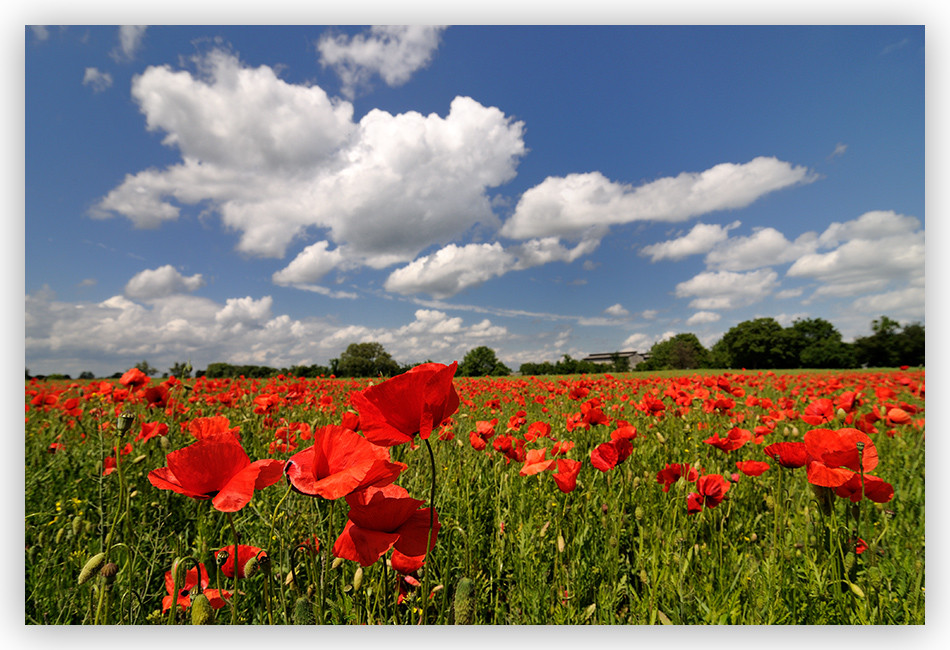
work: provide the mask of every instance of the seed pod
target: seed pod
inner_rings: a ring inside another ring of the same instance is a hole
[[[83,529],[82,526],[83,523],[82,516],[77,514],[73,519],[71,523],[72,532],[72,536],[75,537],[79,536]]]
[[[474,584],[470,579],[462,577],[459,581],[456,587],[453,606],[454,610],[454,621],[456,625],[470,625],[474,623],[475,604],[474,591]]]
[[[124,412],[117,417],[116,427],[119,433],[124,433],[130,429],[135,418],[134,414],[128,412]]]
[[[119,569],[118,565],[112,562],[109,562],[102,567],[99,574],[103,580],[104,584],[108,586],[113,584]]]
[[[210,623],[213,613],[213,609],[208,598],[202,593],[191,599],[191,621],[192,625],[204,625]]]
[[[256,574],[260,568],[259,563],[257,557],[251,557],[245,564],[243,569],[245,577],[249,578]]]
[[[104,551],[89,558],[79,574],[78,584],[83,584],[97,575],[98,575],[104,563],[106,555]]]
[[[313,625],[314,623],[312,608],[309,601],[306,597],[302,596],[295,601],[293,619],[295,625]]]
[[[66,530],[65,528],[60,528],[57,532],[54,541],[57,546],[61,543],[63,537]]]
[[[559,553],[563,553],[566,547],[565,541],[561,533],[558,533],[557,540],[557,546]]]
[[[358,567],[355,572],[352,582],[353,592],[358,591],[361,585],[363,577],[363,571],[362,567]]]

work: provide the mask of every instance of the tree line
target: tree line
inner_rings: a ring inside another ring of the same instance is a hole
[[[820,318],[797,319],[789,327],[782,327],[774,318],[768,317],[744,321],[731,328],[708,350],[693,333],[681,333],[653,345],[646,360],[631,368],[627,359],[615,353],[610,363],[598,363],[573,359],[569,354],[554,363],[547,361],[522,363],[518,369],[521,375],[558,375],[710,368],[744,369],[840,369],[866,367],[924,366],[925,360],[925,327],[920,323],[900,324],[886,315],[871,321],[871,334],[847,343],[831,322]],[[330,377],[390,377],[407,371],[419,363],[399,365],[378,341],[351,344],[327,365],[297,365],[279,368],[251,364],[210,363],[205,370],[194,371],[194,377],[223,378],[227,377],[268,378],[280,375],[305,378]],[[469,351],[459,364],[457,376],[509,376],[512,370],[498,359],[494,350],[486,346],[479,346]],[[193,370],[190,362],[176,362],[162,377],[191,378]],[[149,376],[156,375],[159,371],[144,360],[134,366]],[[36,375],[40,379],[72,379],[68,374]],[[83,371],[78,379],[95,379],[91,372]],[[124,370],[110,376],[118,380]],[[26,379],[33,377],[27,367]]]

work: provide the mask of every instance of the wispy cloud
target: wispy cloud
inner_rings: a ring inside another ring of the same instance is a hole
[[[111,53],[112,58],[118,62],[129,61],[134,59],[142,45],[147,26],[124,25],[119,27],[119,31],[118,36],[119,42],[115,49]]]
[[[890,54],[903,48],[910,44],[910,39],[905,38],[897,42],[889,44],[882,49],[881,54],[882,56]]]
[[[93,91],[97,93],[105,90],[112,86],[113,79],[110,73],[100,71],[94,67],[89,67],[85,69],[82,85],[92,87]]]

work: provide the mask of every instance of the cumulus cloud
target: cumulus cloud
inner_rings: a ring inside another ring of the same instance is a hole
[[[870,291],[902,291],[908,287],[923,286],[925,253],[924,232],[916,218],[887,211],[867,212],[853,221],[832,224],[817,238],[820,248],[834,247],[831,251],[806,254],[797,259],[787,271],[787,276],[817,280],[819,284],[809,299],[825,296],[838,297],[849,297]],[[871,304],[868,299],[854,304],[860,309]],[[914,291],[903,295],[915,296]],[[920,312],[924,305],[921,299]]]
[[[196,274],[192,276],[184,276],[171,265],[165,265],[156,269],[142,271],[129,280],[125,287],[124,294],[130,298],[142,300],[150,300],[167,296],[178,293],[195,291],[205,284],[201,274]]]
[[[111,74],[99,71],[96,67],[87,67],[84,72],[83,85],[87,85],[92,87],[93,91],[97,93],[105,90],[112,86],[113,80]]]
[[[321,241],[307,247],[285,268],[273,274],[272,279],[275,284],[282,285],[308,284],[319,281],[329,272],[344,262],[344,258],[339,248],[332,250],[328,250],[329,242]]]
[[[616,317],[623,317],[628,316],[630,312],[626,309],[619,303],[615,303],[617,304],[612,305],[604,310],[606,314]]]
[[[93,208],[91,215],[100,219],[122,214],[139,227],[154,227],[180,216],[182,206],[207,202],[220,216],[225,226],[241,233],[238,249],[252,255],[281,258],[295,239],[332,242],[351,263],[379,268],[410,261],[428,246],[448,244],[478,224],[498,227],[487,190],[510,180],[525,149],[522,124],[467,97],[454,98],[445,117],[408,112],[395,115],[372,109],[357,124],[351,103],[331,98],[318,86],[286,83],[270,67],[247,68],[229,53],[214,51],[197,60],[197,72],[152,66],[134,79],[132,94],[144,114],[148,130],[165,132],[164,144],[179,149],[183,161],[162,170],[150,169],[128,176]],[[310,268],[312,249],[297,266],[280,271],[285,280]]]
[[[758,157],[745,164],[722,163],[700,173],[685,172],[675,177],[664,178],[636,187],[611,181],[598,172],[548,178],[522,195],[511,218],[504,225],[500,234],[513,238],[523,238],[555,236],[575,238],[593,230],[601,230],[611,225],[646,220],[676,222],[711,212],[745,207],[768,193],[795,185],[813,181],[817,177],[806,168],[768,157]]]
[[[723,241],[717,245],[706,255],[705,262],[708,267],[719,270],[742,271],[792,262],[807,254],[814,252],[818,245],[818,237],[816,233],[806,233],[800,236],[793,242],[788,241],[782,233],[771,227],[757,229],[751,236],[731,238]]]
[[[740,273],[728,271],[703,272],[684,282],[677,284],[675,291],[676,296],[682,298],[693,297],[689,307],[702,310],[717,310],[732,309],[752,304],[766,298],[778,284],[776,272],[770,269],[761,269],[746,273]]]
[[[419,309],[408,323],[390,327],[372,327],[336,323],[318,318],[295,319],[286,314],[274,314],[271,296],[231,298],[223,304],[198,296],[174,294],[142,302],[118,295],[98,303],[74,303],[58,301],[53,293],[46,290],[26,295],[26,352],[31,368],[52,367],[58,371],[77,373],[88,368],[103,374],[123,370],[144,358],[160,369],[189,358],[198,367],[217,361],[285,367],[297,364],[326,363],[353,342],[378,341],[400,362],[418,362],[430,357],[447,363],[460,358],[470,349],[479,345],[495,346],[512,338],[507,329],[485,318],[472,323],[438,310]]]
[[[334,70],[342,82],[344,96],[352,99],[358,89],[367,85],[374,74],[378,75],[388,85],[392,87],[406,83],[416,71],[427,66],[439,44],[440,36],[445,26],[412,25],[408,26],[373,26],[368,34],[360,34],[350,37],[343,35],[325,35],[317,43],[321,64]]]
[[[407,265],[393,271],[387,279],[384,286],[389,291],[402,294],[427,293],[438,300],[453,296],[462,291],[514,270],[522,270],[555,261],[569,262],[592,251],[597,245],[597,241],[584,241],[571,248],[566,248],[554,238],[544,238],[505,248],[499,243],[476,243],[460,246],[451,243],[432,254],[420,257]]]
[[[694,314],[686,321],[687,325],[705,324],[719,321],[721,319],[721,315],[715,312],[701,311]]]
[[[726,226],[712,224],[698,223],[684,236],[674,239],[643,247],[639,254],[650,256],[653,262],[664,260],[678,261],[688,256],[708,252],[717,244],[724,241],[728,238],[728,231],[741,225],[738,220]]]
[[[641,351],[639,352],[649,351],[656,341],[655,338],[643,333],[634,333],[626,338],[621,345],[621,349],[626,350]]]
[[[116,48],[112,53],[113,58],[117,61],[129,61],[134,59],[142,44],[147,26],[124,25],[119,27],[119,42]]]

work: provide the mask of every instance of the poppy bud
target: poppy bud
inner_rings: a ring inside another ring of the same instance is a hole
[[[837,419],[840,421],[844,421],[846,419],[847,415],[846,411],[842,408],[839,407],[836,412]]]
[[[333,561],[331,565],[331,569],[337,569],[343,562],[343,558],[338,557],[333,560]]]
[[[213,612],[213,609],[209,600],[205,594],[201,593],[191,599],[191,621],[192,625],[204,625],[210,623]]]
[[[81,515],[76,515],[73,519],[71,523],[72,533],[73,537],[79,536],[83,529],[82,527],[83,521]]]
[[[169,451],[171,444],[166,436],[159,436],[159,443],[163,451],[167,453]]]
[[[456,625],[471,625],[474,621],[475,606],[474,591],[474,586],[471,580],[463,577],[459,581],[456,587],[453,606],[455,617],[454,621]]]
[[[566,546],[565,541],[561,533],[558,533],[557,542],[557,547],[559,552],[563,553]]]
[[[294,607],[293,621],[295,625],[313,625],[314,623],[312,608],[309,601],[306,597],[302,596],[296,599]]]
[[[114,583],[116,575],[119,569],[118,565],[112,562],[109,562],[102,567],[99,573],[106,585],[110,585]]]
[[[356,569],[353,579],[352,584],[354,592],[358,591],[361,585],[363,577],[363,570],[361,566]]]
[[[257,557],[251,557],[245,564],[243,568],[244,574],[245,577],[249,578],[256,574],[260,568],[259,563]]]
[[[54,539],[55,544],[58,545],[61,543],[63,537],[66,530],[65,528],[60,528],[57,532],[57,533]]]
[[[634,514],[635,518],[637,521],[641,521],[643,519],[644,515],[644,509],[640,506],[636,506]]]
[[[106,555],[104,551],[89,558],[81,571],[78,580],[78,584],[83,584],[98,574],[104,563],[105,557]]]
[[[134,414],[128,412],[124,412],[118,416],[116,426],[117,431],[121,434],[129,430],[130,429],[135,418]]]

